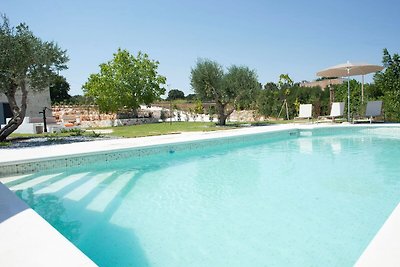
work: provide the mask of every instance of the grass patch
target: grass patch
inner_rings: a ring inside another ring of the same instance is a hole
[[[126,138],[152,136],[188,132],[193,132],[197,131],[199,132],[223,130],[229,129],[240,128],[247,126],[262,126],[272,124],[277,124],[290,123],[294,121],[287,121],[280,120],[276,121],[256,122],[239,122],[241,123],[228,122],[226,126],[218,126],[213,122],[172,122],[172,125],[170,122],[146,124],[101,128],[102,129],[111,129],[113,133],[107,134],[103,134],[95,133],[95,128],[84,131],[79,129],[70,129],[65,130],[60,133],[25,134],[17,134],[15,133],[11,134],[9,140],[18,139],[25,139],[42,137],[53,138],[59,138],[73,136],[78,136],[99,137],[102,135],[108,135],[118,137],[124,137]]]
[[[0,147],[6,147],[11,146],[12,143],[7,141],[5,142],[0,142]]]
[[[163,123],[145,124],[140,125],[124,126],[108,128],[113,130],[113,132],[109,134],[113,136],[124,137],[139,137],[160,135],[169,134],[179,133],[183,132],[206,131],[213,131],[227,129],[233,129],[229,125],[225,127],[219,127],[214,124],[216,123],[208,122],[173,122],[171,125],[168,121]]]

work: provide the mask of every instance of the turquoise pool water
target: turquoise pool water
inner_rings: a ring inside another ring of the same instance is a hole
[[[352,266],[400,200],[399,188],[400,128],[358,128],[354,129],[301,131],[281,138],[259,138],[248,137],[240,142],[220,143],[195,150],[170,151],[166,153],[78,167],[61,172],[49,171],[33,174],[26,178],[6,184],[42,216],[100,266]]]

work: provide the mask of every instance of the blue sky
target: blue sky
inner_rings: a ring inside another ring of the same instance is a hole
[[[233,65],[244,65],[257,71],[260,83],[277,82],[281,73],[288,73],[294,81],[317,79],[316,72],[330,66],[350,61],[381,64],[383,48],[387,48],[390,53],[399,53],[400,37],[398,28],[400,24],[400,2],[384,0],[346,1],[290,1],[286,0],[274,1],[211,1],[207,0],[197,1],[151,1],[111,1],[71,0],[67,1],[47,0],[27,1],[17,0],[2,0],[0,12],[7,15],[14,26],[21,22],[26,22],[34,33],[44,40],[57,42],[61,48],[66,49],[70,58],[69,69],[60,73],[67,78],[71,86],[70,95],[82,94],[81,87],[87,80],[90,74],[99,72],[98,65],[112,59],[112,55],[119,48],[126,49],[135,54],[139,51],[147,53],[151,58],[160,61],[159,73],[166,76],[170,88],[178,88],[187,94],[192,92],[190,85],[190,71],[198,58],[208,58],[216,61],[226,67]],[[369,75],[365,81],[371,81],[373,75]]]

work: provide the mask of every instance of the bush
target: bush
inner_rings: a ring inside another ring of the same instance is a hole
[[[60,133],[69,133],[71,137],[72,136],[82,136],[85,132],[86,131],[78,128],[73,128],[71,129],[61,129]]]
[[[386,118],[392,121],[400,121],[400,58],[399,54],[390,55],[387,49],[384,49],[383,54],[383,63],[385,68],[385,71],[377,73],[374,77],[374,81],[377,89],[383,92],[383,97],[385,113]]]
[[[163,109],[160,111],[160,118],[164,123],[167,117],[166,111]]]

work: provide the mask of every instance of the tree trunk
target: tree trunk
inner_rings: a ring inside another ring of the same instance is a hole
[[[13,116],[7,124],[7,125],[0,129],[0,142],[5,141],[7,137],[17,129],[22,123],[24,119],[26,113],[27,101],[27,94],[26,85],[23,81],[20,86],[22,92],[21,107],[19,107],[16,101],[15,96],[17,89],[17,85],[13,83],[12,88],[5,93],[8,100]]]
[[[226,125],[226,120],[228,116],[225,113],[225,108],[226,104],[223,104],[217,101],[216,106],[218,114],[218,125],[222,126]]]

